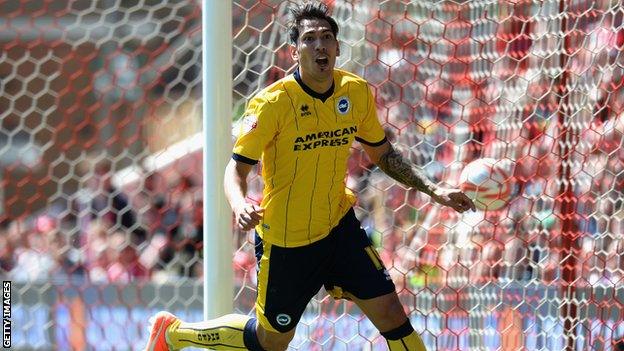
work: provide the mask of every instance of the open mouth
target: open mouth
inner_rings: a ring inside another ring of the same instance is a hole
[[[316,61],[317,64],[322,67],[326,67],[327,66],[329,62],[328,58],[324,57],[322,58],[317,58]]]

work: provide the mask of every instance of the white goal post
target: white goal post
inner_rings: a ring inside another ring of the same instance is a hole
[[[232,36],[231,24],[232,2],[228,0],[203,0],[202,12],[202,59],[203,79],[202,88],[204,144],[203,154],[204,206],[203,212],[204,224],[203,230],[204,302],[204,318],[209,319],[232,311],[233,295],[232,250],[231,212],[225,198],[223,187],[223,171],[227,162],[231,143],[232,77]]]

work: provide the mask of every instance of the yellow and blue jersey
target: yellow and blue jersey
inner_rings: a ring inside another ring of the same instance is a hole
[[[336,69],[334,73],[334,83],[327,93],[321,94],[315,92],[305,85],[300,78],[298,71],[276,82],[259,92],[248,104],[233,151],[233,159],[253,165],[262,159],[262,175],[265,183],[261,206],[266,209],[263,219],[256,229],[263,240],[282,247],[295,247],[309,244],[325,237],[355,203],[355,196],[346,186],[347,161],[353,140],[370,145],[382,145],[386,140],[384,131],[378,120],[374,99],[367,82],[356,75]]]

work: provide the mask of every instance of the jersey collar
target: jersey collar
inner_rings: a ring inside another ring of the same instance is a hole
[[[318,93],[313,90],[303,82],[300,75],[299,68],[297,68],[293,74],[295,79],[301,87],[306,93],[314,98],[320,99],[323,103],[334,94],[335,83],[333,81],[330,88],[326,92],[322,93]]]

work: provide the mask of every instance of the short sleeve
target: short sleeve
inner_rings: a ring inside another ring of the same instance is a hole
[[[236,129],[235,134],[237,137],[233,151],[233,159],[254,165],[259,160],[266,145],[273,139],[277,132],[277,127],[276,114],[271,112],[271,104],[264,99],[255,96],[248,104],[247,108]]]
[[[386,140],[385,132],[378,119],[375,102],[371,91],[367,84],[366,88],[367,100],[367,109],[365,117],[361,121],[355,139],[359,142],[372,146],[378,146],[383,144]]]

